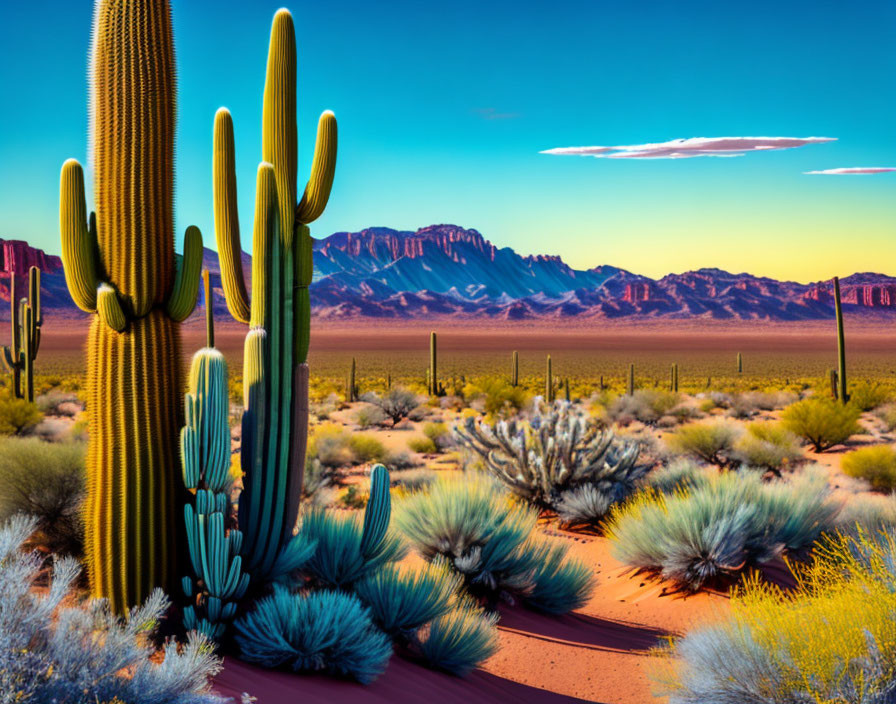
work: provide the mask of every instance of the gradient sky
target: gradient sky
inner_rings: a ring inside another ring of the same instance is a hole
[[[495,244],[526,253],[559,254],[575,268],[608,263],[652,276],[707,266],[803,281],[870,270],[896,275],[896,173],[857,176],[805,175],[806,171],[859,166],[896,167],[896,4],[889,0],[680,2],[467,0],[424,3],[417,0],[332,0],[291,4],[298,30],[300,179],[307,175],[317,116],[326,107],[337,113],[341,139],[336,184],[327,212],[312,228],[316,236],[377,225],[410,230],[437,222],[476,228]],[[58,254],[58,173],[68,156],[87,161],[86,73],[92,6],[87,0],[45,0],[38,5],[0,0],[0,237],[23,239]],[[244,248],[250,248],[255,168],[260,158],[261,99],[271,17],[281,3],[264,0],[173,0],[179,80],[176,204],[178,248],[186,225],[197,224],[212,247],[211,150],[214,111],[223,104],[234,114]],[[835,137],[838,141],[740,157],[646,160],[544,155],[540,150],[579,145],[628,145],[682,138],[723,136]]]

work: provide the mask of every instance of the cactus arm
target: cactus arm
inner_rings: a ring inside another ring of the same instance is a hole
[[[202,270],[202,277],[204,293],[206,320],[206,346],[213,349],[215,345],[214,330],[214,325],[213,302],[212,292],[210,280],[210,273],[208,269]]]
[[[11,373],[15,371],[16,367],[16,362],[11,349],[9,346],[2,346],[2,359],[5,366],[7,370]]]
[[[389,473],[383,465],[377,464],[372,468],[371,477],[370,497],[365,509],[360,550],[363,557],[367,559],[375,555],[386,535],[389,526],[391,510]]]
[[[96,300],[97,298],[97,312],[100,318],[104,322],[112,329],[118,332],[122,332],[125,328],[127,324],[127,320],[115,291],[109,284],[101,283],[97,289]]]
[[[297,188],[297,144],[296,91],[296,46],[293,20],[289,10],[279,9],[275,15],[272,25],[263,100],[262,133],[262,159],[274,166],[280,215],[280,224],[286,249],[291,251]]]
[[[22,332],[23,344],[24,370],[24,381],[23,385],[24,397],[29,403],[33,403],[34,399],[34,359],[36,354],[33,348],[34,336],[33,337],[34,321],[34,312],[30,304],[23,305],[23,328]]]
[[[70,159],[63,164],[60,180],[60,228],[62,244],[62,257],[66,281],[72,299],[80,309],[91,313],[96,311],[97,278],[96,273],[96,238],[95,217],[91,216],[92,227],[88,227],[85,199],[83,169],[75,159]]]
[[[40,269],[33,265],[29,270],[29,302],[34,312],[34,324],[38,329],[42,324],[42,315],[40,291]]]
[[[301,200],[296,210],[296,221],[305,224],[309,224],[318,218],[323,212],[328,202],[334,178],[337,152],[337,123],[334,114],[328,110],[321,115],[318,124],[317,138],[310,177]]]
[[[237,205],[237,188],[235,170],[233,123],[231,115],[224,107],[216,113],[214,127],[214,152],[213,161],[215,229],[222,284],[228,309],[236,321],[246,324],[250,322],[250,303],[242,268],[240,235]]]
[[[195,308],[198,298],[199,284],[203,253],[203,245],[201,231],[196,226],[188,226],[185,235],[183,256],[178,259],[176,269],[174,287],[168,301],[167,308],[168,315],[176,322],[180,322],[186,319]]]

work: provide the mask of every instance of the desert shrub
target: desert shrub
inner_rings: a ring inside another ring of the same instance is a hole
[[[728,614],[720,620],[700,626],[665,649],[665,656],[654,675],[660,685],[657,694],[668,696],[670,704],[701,704],[712,702],[770,704],[816,702],[847,704],[887,704],[896,698],[896,630],[893,626],[893,615],[896,611],[896,541],[892,533],[832,538],[816,556],[812,566],[798,570],[800,589],[785,591],[753,579],[733,594]]]
[[[418,437],[410,438],[407,443],[408,446],[411,451],[423,454],[432,454],[437,452],[437,448],[434,442],[430,438],[423,436],[425,437]]]
[[[414,469],[398,473],[392,473],[393,485],[398,488],[406,492],[414,492],[425,488],[431,484],[438,476],[436,472],[430,469]]]
[[[62,391],[58,389],[51,389],[47,393],[37,397],[35,400],[35,404],[40,412],[46,414],[73,416],[77,414],[81,409],[81,404],[76,394],[68,393]]]
[[[710,398],[706,398],[701,400],[698,405],[699,411],[703,413],[710,413],[718,407],[716,401]]]
[[[35,404],[9,395],[0,395],[0,435],[24,435],[42,420],[43,415]]]
[[[441,422],[429,422],[423,425],[423,434],[433,442],[437,449],[443,449],[452,445],[453,441],[451,431],[445,423]]]
[[[382,463],[391,471],[396,470],[404,470],[420,466],[422,463],[416,458],[406,451],[394,451],[388,452]]]
[[[636,390],[633,395],[618,396],[607,404],[607,416],[612,422],[625,423],[636,420],[646,424],[654,424],[663,416],[667,414],[680,404],[681,398],[678,393],[653,389]]]
[[[892,395],[889,390],[879,384],[874,384],[867,382],[861,382],[850,387],[848,399],[850,404],[854,406],[863,412],[873,410],[883,405],[892,400]]]
[[[93,600],[81,605],[72,591],[80,569],[75,558],[56,559],[49,587],[38,592],[35,588],[42,573],[43,557],[20,550],[36,524],[19,515],[0,527],[0,696],[4,702],[64,702],[74,704],[94,704],[101,701],[139,702],[149,704],[223,704],[224,699],[208,692],[208,678],[220,668],[206,639],[194,634],[180,647],[168,642],[160,662],[150,641],[169,603],[161,591],[154,591],[145,604],[132,610],[128,618],[121,619],[110,612],[105,601]]]
[[[896,404],[892,403],[887,403],[875,410],[875,414],[883,424],[887,432],[892,432],[896,426]]]
[[[378,627],[393,638],[412,633],[450,609],[461,582],[459,576],[439,566],[428,564],[421,569],[412,571],[388,565],[359,582],[354,587],[355,593],[370,610],[373,621]]]
[[[465,589],[474,598],[492,608],[501,600],[513,601],[518,599],[534,608],[556,613],[569,611],[582,605],[592,590],[593,576],[575,560],[565,558],[565,550],[555,553],[553,547],[533,535],[538,514],[529,507],[510,503],[507,496],[496,490],[496,484],[481,476],[459,477],[441,477],[425,489],[402,498],[397,505],[396,524],[424,559],[441,563],[462,576]],[[555,585],[558,592],[550,593]]]
[[[380,407],[368,404],[364,404],[355,412],[355,417],[356,421],[361,428],[365,429],[381,425],[384,423],[387,418],[386,414]]]
[[[843,456],[842,461],[842,471],[849,476],[867,480],[875,490],[889,492],[896,489],[896,449],[887,445],[879,445],[855,450]]]
[[[311,557],[302,567],[302,572],[311,578],[313,583],[320,586],[346,588],[373,573],[382,566],[400,560],[408,549],[394,533],[388,533],[372,552],[365,553],[362,549],[363,526],[361,515],[340,515],[333,511],[313,509],[303,517],[301,533],[317,545]]]
[[[354,454],[349,445],[349,434],[339,425],[335,423],[324,423],[313,429],[309,437],[307,451],[307,463],[317,460],[322,466],[329,468],[336,468],[351,465],[354,461]]]
[[[469,400],[474,400],[479,402],[483,411],[491,416],[513,413],[521,410],[526,403],[527,395],[524,389],[519,386],[514,387],[501,377],[487,377],[466,385],[463,390],[463,397]]]
[[[306,463],[302,486],[302,495],[304,499],[318,505],[322,505],[331,499],[331,489],[335,472],[332,468],[322,465],[319,459],[315,458]]]
[[[499,649],[496,626],[497,614],[485,614],[475,603],[465,600],[448,612],[434,619],[429,625],[425,638],[419,646],[423,658],[431,667],[443,670],[459,676],[464,676],[473,670],[475,666],[491,657]]]
[[[379,439],[372,435],[354,433],[349,436],[348,445],[354,456],[354,463],[365,463],[380,462],[385,458],[387,453],[384,445]]]
[[[385,669],[392,652],[392,645],[388,637],[372,623],[369,610],[353,595],[342,592],[325,590],[296,595],[281,587],[275,587],[272,594],[259,600],[254,609],[235,622],[236,638],[243,659],[269,668],[288,667],[296,671],[324,671],[351,677],[365,684],[377,678]]]
[[[896,494],[885,496],[877,494],[858,494],[849,498],[844,505],[837,519],[837,529],[844,533],[853,533],[858,530],[875,531],[890,526],[896,526]]]
[[[690,460],[680,459],[656,470],[649,474],[647,478],[647,485],[656,491],[666,494],[671,494],[683,490],[704,487],[712,481],[715,470],[696,464]]]
[[[696,591],[705,584],[731,577],[748,565],[768,561],[786,550],[798,550],[813,543],[823,531],[833,527],[839,506],[831,500],[826,480],[820,472],[807,471],[786,482],[779,480],[764,484],[758,475],[729,472],[713,476],[706,484],[667,495],[657,492],[644,492],[613,513],[606,530],[617,559],[636,568],[656,572],[687,590]]]
[[[361,400],[381,409],[384,414],[390,419],[393,426],[409,416],[419,405],[418,395],[407,389],[396,387],[389,390],[383,397],[371,392],[367,393],[362,396]]]
[[[716,422],[696,423],[683,426],[670,434],[667,439],[667,444],[676,451],[686,455],[691,456],[713,465],[725,467],[731,463],[735,443],[740,435],[739,429],[729,423],[717,421]]]
[[[810,398],[795,403],[784,410],[781,417],[784,426],[796,435],[810,442],[816,452],[821,452],[845,441],[861,430],[857,421],[861,413],[857,407],[828,400]]]
[[[18,513],[34,516],[36,520],[36,540],[53,553],[80,555],[83,547],[83,532],[80,509],[85,489],[84,445],[80,443],[49,444],[33,438],[7,438],[0,441],[0,522]]]
[[[735,443],[733,449],[733,458],[747,467],[765,469],[777,474],[784,468],[803,458],[798,438],[782,424],[770,421],[757,421],[749,424],[744,434]]]
[[[518,496],[536,507],[554,509],[567,523],[597,523],[603,518],[611,506],[629,496],[649,469],[648,465],[638,465],[639,448],[637,444],[620,440],[609,430],[599,428],[592,418],[578,406],[560,400],[551,406],[540,406],[527,417],[516,417],[491,423],[482,419],[469,418],[454,428],[459,444],[477,454],[489,472]]]

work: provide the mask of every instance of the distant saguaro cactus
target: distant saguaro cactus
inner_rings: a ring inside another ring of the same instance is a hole
[[[736,361],[737,370],[738,374],[743,373],[743,357],[741,352],[737,352]]]
[[[545,389],[545,401],[550,404],[555,400],[555,395],[552,368],[552,362],[551,355],[547,355],[546,362]]]
[[[347,403],[351,403],[357,400],[358,396],[358,387],[356,381],[356,361],[354,357],[351,360],[350,368],[346,383],[346,390],[345,397]]]
[[[670,371],[670,391],[677,393],[679,390],[678,363],[672,363]]]
[[[845,341],[842,306],[841,301],[840,285],[838,277],[833,277],[835,311],[837,330],[838,354],[838,397],[841,402],[845,404],[849,401],[849,396],[847,387]]]
[[[12,392],[16,397],[30,402],[34,402],[34,364],[39,348],[41,336],[42,316],[40,298],[40,269],[33,265],[29,270],[29,287],[28,298],[19,300],[16,295],[16,284],[14,271],[10,276],[11,346],[3,346],[3,361],[13,378]]]
[[[309,286],[312,278],[312,241],[308,225],[322,215],[329,198],[335,171],[337,144],[336,118],[328,110],[320,116],[311,174],[300,201],[297,197],[296,47],[293,16],[283,8],[275,13],[271,33],[263,107],[262,163],[258,166],[250,302],[242,271],[236,187],[233,121],[225,107],[216,113],[214,133],[214,201],[216,234],[223,285],[229,311],[236,320],[251,326],[245,342],[241,466],[246,476],[239,502],[239,523],[244,536],[241,554],[254,583],[266,583],[274,574],[288,570],[302,487],[307,442],[309,373],[306,361],[309,346],[310,312]]]
[[[518,351],[512,351],[511,380],[511,386],[515,387],[519,385],[519,356]]]
[[[635,389],[635,366],[632,362],[629,367],[627,381],[626,394],[633,397]]]
[[[99,0],[95,14],[91,70],[95,214],[88,222],[82,166],[75,160],[66,161],[61,171],[60,218],[63,263],[70,295],[81,309],[95,314],[88,337],[87,406],[91,430],[87,461],[87,495],[85,509],[85,543],[92,595],[106,598],[117,612],[145,600],[154,587],[171,588],[181,522],[174,519],[178,466],[177,441],[183,418],[179,323],[191,313],[196,304],[202,253],[202,236],[196,227],[187,228],[183,257],[175,256],[173,208],[175,113],[175,69],[169,1]]]

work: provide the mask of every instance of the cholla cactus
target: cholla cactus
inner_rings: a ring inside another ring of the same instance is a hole
[[[636,465],[640,449],[637,444],[620,441],[610,430],[599,428],[586,412],[574,404],[558,401],[551,405],[542,405],[528,418],[515,418],[489,423],[481,419],[471,418],[455,426],[454,430],[462,445],[470,449],[482,458],[488,470],[517,495],[536,506],[559,511],[567,522],[593,522],[599,520],[613,503],[626,497],[648,470],[648,466]],[[591,507],[603,506],[600,510],[563,512],[563,507],[586,497]]]

